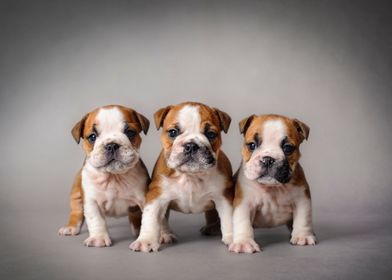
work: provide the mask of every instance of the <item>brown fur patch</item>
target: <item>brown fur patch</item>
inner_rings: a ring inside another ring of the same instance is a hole
[[[70,209],[71,209],[67,226],[70,227],[76,227],[80,226],[83,222],[84,220],[83,207],[84,203],[83,199],[84,199],[83,191],[81,183],[81,170],[79,170],[75,177],[70,196]]]

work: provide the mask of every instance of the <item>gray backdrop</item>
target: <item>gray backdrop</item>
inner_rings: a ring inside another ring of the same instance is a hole
[[[387,1],[51,1],[0,1],[0,100],[1,162],[0,217],[1,225],[0,276],[15,279],[68,279],[109,278],[150,279],[156,277],[163,279],[287,279],[310,279],[387,278],[392,271],[391,262],[392,239],[389,232],[391,228],[392,173],[391,169],[392,9]],[[264,246],[264,252],[250,256],[229,254],[217,238],[200,237],[198,230],[202,223],[202,215],[173,214],[171,224],[179,236],[179,243],[163,249],[158,255],[144,255],[131,252],[126,248],[132,239],[126,218],[110,221],[114,246],[106,249],[83,248],[82,241],[88,236],[85,228],[79,238],[56,237],[57,229],[66,222],[68,211],[68,196],[74,175],[83,162],[83,153],[71,137],[70,130],[85,112],[104,104],[121,104],[134,108],[151,120],[150,132],[143,139],[141,153],[150,171],[160,150],[159,135],[153,124],[152,114],[163,106],[188,100],[200,101],[228,112],[233,120],[228,134],[223,136],[223,147],[235,169],[239,166],[242,140],[237,126],[241,119],[253,113],[278,113],[298,118],[310,126],[310,139],[302,145],[302,161],[313,195],[315,229],[321,244],[315,247],[301,248],[289,246],[287,229],[256,230],[256,240]]]

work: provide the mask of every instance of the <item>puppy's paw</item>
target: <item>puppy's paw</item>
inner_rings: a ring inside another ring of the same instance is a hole
[[[228,234],[224,236],[223,236],[221,240],[226,246],[230,246],[228,245],[232,244],[233,240],[232,234]]]
[[[84,245],[88,247],[107,247],[111,246],[112,243],[110,237],[106,234],[102,234],[100,235],[93,235],[89,237],[84,241]]]
[[[177,241],[177,238],[173,233],[169,232],[161,232],[159,242],[161,244],[168,244],[173,243]]]
[[[213,224],[208,224],[204,226],[200,229],[200,233],[207,236],[213,236],[220,235],[221,233],[220,225],[219,223],[215,223]]]
[[[251,253],[260,252],[261,250],[258,244],[252,239],[248,239],[238,242],[234,242],[229,245],[229,250],[230,252],[241,253]]]
[[[68,226],[63,226],[65,227],[61,227],[58,231],[58,234],[64,236],[62,235],[70,236],[74,236],[79,234],[80,232],[80,227]]]
[[[137,239],[129,245],[129,249],[130,249],[134,251],[138,251],[147,253],[152,252],[158,252],[160,246],[158,242],[156,242],[148,240],[141,240]]]
[[[306,234],[297,234],[293,235],[290,241],[291,244],[294,245],[298,245],[302,246],[307,245],[316,245],[317,241],[316,242],[316,238],[313,233],[310,233]]]

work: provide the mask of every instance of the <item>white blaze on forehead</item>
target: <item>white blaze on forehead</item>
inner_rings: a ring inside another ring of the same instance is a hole
[[[282,120],[270,120],[265,122],[263,127],[262,144],[276,146],[280,147],[280,144],[282,140],[287,134],[286,126],[285,125]]]
[[[96,117],[97,121],[97,126],[98,132],[102,133],[115,132],[121,132],[124,128],[124,116],[122,112],[116,107],[112,107],[114,108],[104,108],[100,109]]]
[[[178,116],[178,120],[180,127],[184,132],[186,134],[196,134],[200,133],[200,125],[201,119],[198,106],[186,105],[179,111]]]

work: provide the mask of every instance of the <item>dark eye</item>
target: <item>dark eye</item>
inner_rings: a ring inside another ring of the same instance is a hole
[[[284,144],[282,148],[285,155],[289,155],[294,152],[295,148],[293,145],[289,144]]]
[[[254,151],[256,148],[256,143],[252,142],[251,142],[247,144],[248,148],[250,151]]]
[[[97,137],[95,133],[90,134],[87,138],[88,140],[92,145],[96,140],[96,136]]]
[[[135,131],[131,129],[126,129],[124,132],[126,136],[130,139],[134,137],[136,135],[136,131]]]
[[[178,136],[179,134],[179,130],[177,129],[170,129],[168,132],[168,134],[170,138],[174,138]]]
[[[206,137],[210,140],[214,140],[217,136],[217,133],[216,133],[213,131],[208,131],[205,133]]]

